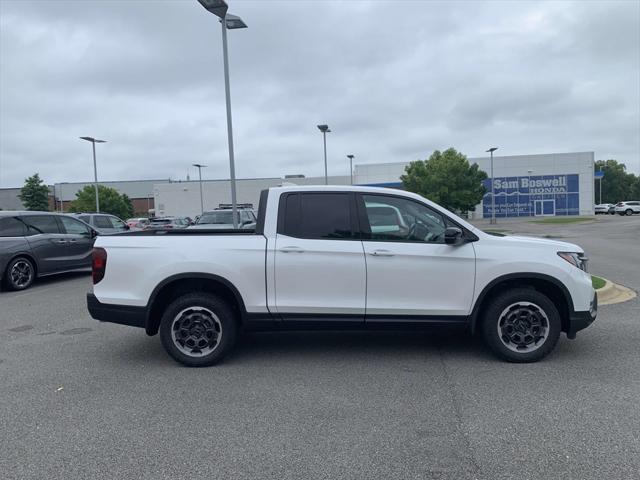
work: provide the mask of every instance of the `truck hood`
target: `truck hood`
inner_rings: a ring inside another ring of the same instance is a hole
[[[547,246],[558,251],[577,252],[584,252],[583,248],[575,244],[554,240],[536,237],[518,236],[506,236],[502,237],[496,237],[496,240],[503,242],[508,242],[512,244],[539,246]]]

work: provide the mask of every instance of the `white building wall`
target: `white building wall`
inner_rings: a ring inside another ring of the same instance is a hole
[[[155,212],[156,216],[188,216],[193,218],[201,213],[200,192],[199,181],[186,181],[154,185]],[[287,183],[301,185],[324,185],[324,177],[312,177],[308,178],[293,178],[289,179],[275,178],[251,179],[238,179],[236,183],[237,203],[251,203],[257,209],[259,201],[260,192],[265,189]],[[230,180],[203,180],[203,203],[205,211],[212,210],[222,204],[231,204]],[[351,179],[347,176],[329,176],[329,183],[335,185],[347,185]]]

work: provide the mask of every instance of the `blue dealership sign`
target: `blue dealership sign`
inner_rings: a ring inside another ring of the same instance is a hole
[[[543,215],[579,215],[579,174],[564,174],[560,175],[501,177],[493,178],[493,185],[495,196],[496,217],[509,217]],[[492,182],[490,178],[482,182],[486,189],[486,193],[483,198],[483,217],[487,218],[491,217],[491,208]]]

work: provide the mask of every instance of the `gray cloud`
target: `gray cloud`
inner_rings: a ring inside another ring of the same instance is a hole
[[[568,2],[298,1],[231,1],[231,11],[243,17],[250,29],[229,32],[233,111],[238,176],[277,176],[289,173],[322,174],[321,136],[314,125],[326,122],[333,128],[328,140],[330,174],[347,174],[346,153],[354,153],[360,163],[413,160],[426,157],[433,149],[454,146],[470,156],[480,156],[489,144],[497,144],[503,154],[595,150],[597,158],[616,158],[640,172],[640,3],[632,1]],[[33,1],[0,0],[0,186],[20,186],[25,177],[38,170],[48,183],[91,179],[90,146],[76,137],[90,134],[110,141],[99,147],[99,173],[102,180],[184,177],[191,162],[206,162],[208,179],[228,176],[220,26],[195,0],[159,0]]]

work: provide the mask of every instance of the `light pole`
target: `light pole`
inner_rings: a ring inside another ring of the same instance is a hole
[[[99,204],[98,186],[97,173],[96,155],[95,144],[98,143],[107,143],[103,140],[96,139],[92,137],[84,136],[86,137],[78,137],[81,139],[88,141],[92,143],[93,154],[94,172],[94,185],[95,193],[96,213],[100,213]]]
[[[532,200],[531,189],[531,175],[533,172],[533,170],[529,169],[528,170],[529,190],[529,216],[533,216],[532,213],[532,206],[534,205]]]
[[[226,29],[236,29],[247,28],[247,26],[241,18],[227,13],[228,6],[225,0],[198,0],[201,5],[208,11],[219,17],[222,27],[223,60],[224,68],[226,104],[229,155],[231,192],[233,222],[234,228],[238,228],[236,186],[234,155],[231,107],[228,57],[227,36]]]
[[[199,187],[200,191],[201,209],[201,214],[204,214],[203,197],[202,179],[201,170],[202,168],[206,168],[208,166],[201,164],[191,164],[194,166],[198,168],[199,176]],[[234,215],[235,217],[235,212]]]
[[[62,186],[65,184],[69,183],[67,182],[61,182],[59,185],[60,205],[60,212],[63,213],[64,213],[64,203]]]
[[[492,214],[490,224],[496,224],[495,211],[495,197],[494,180],[493,157],[493,152],[499,148],[497,147],[491,147],[485,152],[489,152],[491,156],[491,181],[492,203]]]
[[[347,155],[347,157],[350,161],[350,180],[352,186],[353,184],[353,161],[354,155],[352,154]]]
[[[599,177],[599,203],[602,204],[602,182],[603,178],[602,173],[602,165],[599,166],[599,171],[601,175]]]
[[[317,125],[317,128],[321,131],[323,135],[324,153],[324,159],[325,181],[325,185],[328,185],[328,181],[327,158],[326,137],[326,133],[327,133],[331,132],[330,128],[326,125]]]

